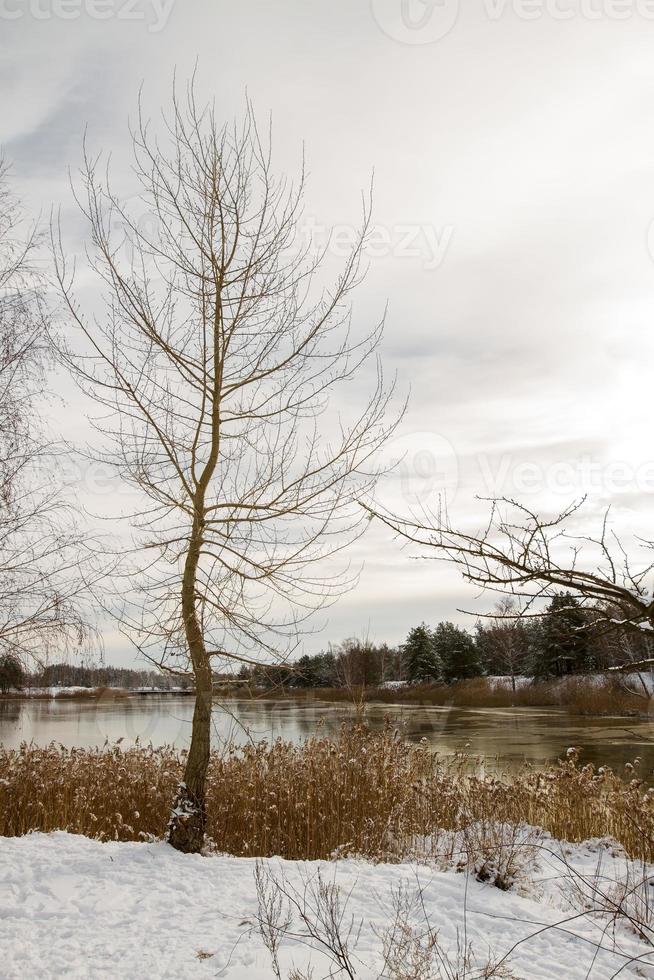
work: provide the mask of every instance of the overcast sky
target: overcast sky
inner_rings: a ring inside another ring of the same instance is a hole
[[[412,398],[392,451],[405,461],[382,491],[382,500],[410,504],[448,488],[452,515],[471,521],[480,511],[474,494],[509,494],[546,508],[560,508],[581,492],[589,492],[588,528],[609,501],[618,526],[653,538],[651,503],[654,486],[651,392],[654,302],[654,58],[654,4],[647,0],[467,0],[460,10],[454,0],[256,0],[0,0],[2,144],[22,195],[35,213],[60,205],[73,235],[83,231],[72,211],[67,173],[79,166],[84,129],[91,146],[110,150],[122,192],[130,195],[128,121],[143,83],[145,105],[152,112],[169,99],[173,69],[185,79],[198,59],[200,94],[213,97],[226,119],[242,110],[246,89],[259,115],[273,113],[277,170],[296,173],[304,142],[310,176],[306,211],[316,230],[335,224],[344,241],[359,215],[360,197],[374,169],[375,201],[369,275],[357,294],[355,317],[372,322],[389,302],[383,360]],[[330,612],[324,633],[310,641],[310,649],[351,634],[398,642],[417,621],[463,620],[456,607],[488,607],[439,563],[418,561],[374,527],[354,554],[366,563],[359,587]],[[79,430],[79,406],[73,393],[57,422],[73,439]],[[130,656],[110,635],[106,660],[126,663]]]

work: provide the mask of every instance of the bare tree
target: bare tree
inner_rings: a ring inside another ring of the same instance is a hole
[[[70,315],[81,333],[83,351],[68,349],[67,358],[80,383],[106,410],[98,426],[112,441],[106,457],[147,501],[134,516],[138,593],[121,613],[140,650],[167,669],[192,669],[197,692],[190,749],[169,825],[169,842],[182,851],[198,851],[205,831],[205,784],[210,755],[212,665],[222,658],[243,664],[283,659],[310,613],[351,586],[356,577],[327,561],[364,531],[366,521],[356,499],[370,490],[377,476],[373,457],[395,423],[385,420],[393,386],[385,383],[375,353],[383,323],[359,338],[352,333],[348,296],[359,280],[369,209],[364,205],[363,232],[334,285],[322,285],[322,257],[295,246],[303,199],[303,177],[296,188],[272,175],[270,137],[261,138],[250,106],[241,123],[220,127],[212,107],[198,107],[192,83],[182,98],[175,93],[162,140],[155,139],[141,114],[133,135],[134,167],[151,220],[143,223],[121,205],[95,161],[85,154],[82,195],[77,198],[89,222],[91,263],[107,289],[104,315],[90,320],[78,306],[58,231],[54,236],[57,276]],[[127,229],[133,260],[126,259],[116,221]],[[373,358],[368,385],[359,371]]]
[[[351,691],[357,688],[377,687],[383,678],[383,667],[382,652],[365,636],[363,639],[353,638],[348,638],[334,648],[335,668],[338,681],[341,686]]]
[[[496,604],[494,612],[483,625],[479,624],[478,641],[481,637],[483,648],[494,664],[498,665],[503,674],[511,678],[512,690],[516,691],[516,676],[520,675],[525,666],[528,652],[528,638],[524,625],[520,619],[520,611],[513,595],[501,598]]]
[[[89,640],[93,632],[88,623],[87,592],[93,578],[87,559],[84,537],[77,525],[75,513],[63,490],[56,463],[59,447],[49,440],[41,415],[46,384],[46,371],[52,348],[52,335],[43,293],[43,284],[35,269],[33,255],[39,240],[35,228],[27,227],[22,209],[10,190],[7,167],[0,162],[0,651],[24,664],[34,661],[42,666],[51,652],[77,648]]]
[[[381,520],[403,539],[423,546],[431,556],[456,564],[467,581],[479,587],[519,601],[517,605],[494,615],[495,621],[540,618],[539,600],[566,592],[578,598],[581,606],[589,611],[588,628],[650,635],[654,627],[654,595],[652,589],[654,563],[648,558],[636,568],[620,539],[610,530],[607,513],[598,536],[578,534],[571,527],[583,502],[577,502],[550,519],[542,517],[522,504],[510,499],[503,498],[490,500],[490,515],[486,524],[480,531],[466,531],[453,525],[445,508],[413,520],[381,512],[368,505],[364,509]],[[630,670],[654,664],[654,659],[649,658],[619,663],[613,670]],[[654,542],[640,539],[639,543],[647,555],[654,547]]]

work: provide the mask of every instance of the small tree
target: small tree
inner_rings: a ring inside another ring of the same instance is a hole
[[[477,624],[476,644],[479,657],[483,667],[487,673],[511,677],[512,690],[516,691],[516,677],[528,669],[530,651],[529,630],[520,619],[515,601],[509,597],[497,602],[494,616],[490,617],[487,622]]]
[[[426,624],[422,623],[421,625],[411,629],[403,646],[403,654],[406,672],[409,680],[414,681],[424,681],[428,679],[438,680],[441,676],[442,667],[438,652],[435,646],[433,636]]]
[[[123,207],[91,158],[85,158],[83,208],[89,224],[92,264],[108,294],[103,317],[87,318],[77,303],[59,234],[53,236],[58,282],[83,349],[63,353],[80,384],[102,407],[98,429],[112,441],[105,458],[143,500],[132,515],[136,539],[133,576],[138,591],[127,597],[121,619],[142,653],[169,670],[193,671],[196,693],[190,749],[171,815],[168,840],[181,851],[200,850],[206,823],[205,785],[210,756],[212,665],[221,659],[251,663],[286,659],[311,612],[347,591],[355,579],[327,562],[364,531],[366,522],[356,500],[372,490],[377,475],[373,458],[395,424],[386,417],[392,388],[384,380],[375,355],[383,324],[357,337],[351,331],[349,297],[359,280],[369,211],[365,207],[362,232],[334,285],[328,286],[319,259],[296,246],[304,191],[272,176],[270,144],[262,139],[249,108],[242,125],[219,126],[212,107],[198,107],[192,85],[183,101],[175,95],[163,140],[154,139],[141,119],[134,135],[134,170],[142,185],[141,205],[153,216],[147,227]],[[121,253],[117,224],[128,230],[132,258]]]
[[[334,652],[335,667],[336,677],[342,686],[348,688],[378,686],[382,679],[382,658],[378,649],[370,641],[350,638],[338,646]]]
[[[463,629],[449,622],[441,622],[434,632],[434,646],[442,666],[443,679],[448,683],[458,680],[466,679],[480,675],[482,671],[477,649],[473,638]]]
[[[0,690],[4,695],[12,689],[20,690],[24,684],[25,678],[25,674],[20,660],[14,655],[9,653],[0,654]]]
[[[406,679],[404,667],[404,660],[401,649],[390,646],[384,642],[376,647],[380,661],[381,681],[403,681]]]

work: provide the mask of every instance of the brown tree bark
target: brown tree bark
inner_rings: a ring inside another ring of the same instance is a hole
[[[200,480],[195,503],[195,513],[182,582],[181,603],[186,640],[196,685],[195,703],[190,744],[185,766],[184,781],[179,785],[167,831],[167,839],[172,846],[185,853],[198,853],[203,845],[206,828],[206,785],[211,749],[211,719],[213,687],[211,665],[196,607],[197,573],[202,545],[206,489],[215,469],[220,441],[219,432],[219,414],[217,410],[212,413],[213,430],[211,451]]]
[[[206,829],[206,785],[208,768],[210,760],[210,735],[212,700],[211,672],[208,658],[205,653],[203,661],[195,668],[196,694],[192,728],[192,737],[185,768],[184,780],[179,786],[168,827],[167,838],[172,846],[185,853],[198,853],[203,846]]]

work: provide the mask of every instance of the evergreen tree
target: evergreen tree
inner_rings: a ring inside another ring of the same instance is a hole
[[[320,653],[316,655],[305,655],[299,658],[295,666],[297,672],[292,682],[293,686],[300,687],[315,688],[334,685],[335,679],[334,656],[330,653]]]
[[[496,648],[492,641],[491,633],[489,629],[484,623],[477,621],[475,628],[474,640],[477,651],[477,655],[481,665],[483,673],[487,675],[499,675],[501,671]]]
[[[445,681],[449,683],[456,680],[460,680],[481,675],[482,669],[477,648],[473,639],[466,631],[449,622],[443,622],[438,625],[434,634],[434,644],[436,652],[442,666],[442,674]]]
[[[6,694],[11,688],[20,689],[24,683],[25,677],[22,665],[19,659],[14,655],[10,653],[6,653],[0,656],[0,692]]]
[[[561,676],[587,670],[591,662],[590,639],[586,615],[577,598],[568,592],[554,596],[542,621],[536,644],[533,671],[535,677]]]
[[[429,678],[437,679],[441,678],[441,664],[434,645],[433,637],[428,627],[424,623],[410,631],[403,647],[406,673],[409,680],[414,681],[423,681]]]

